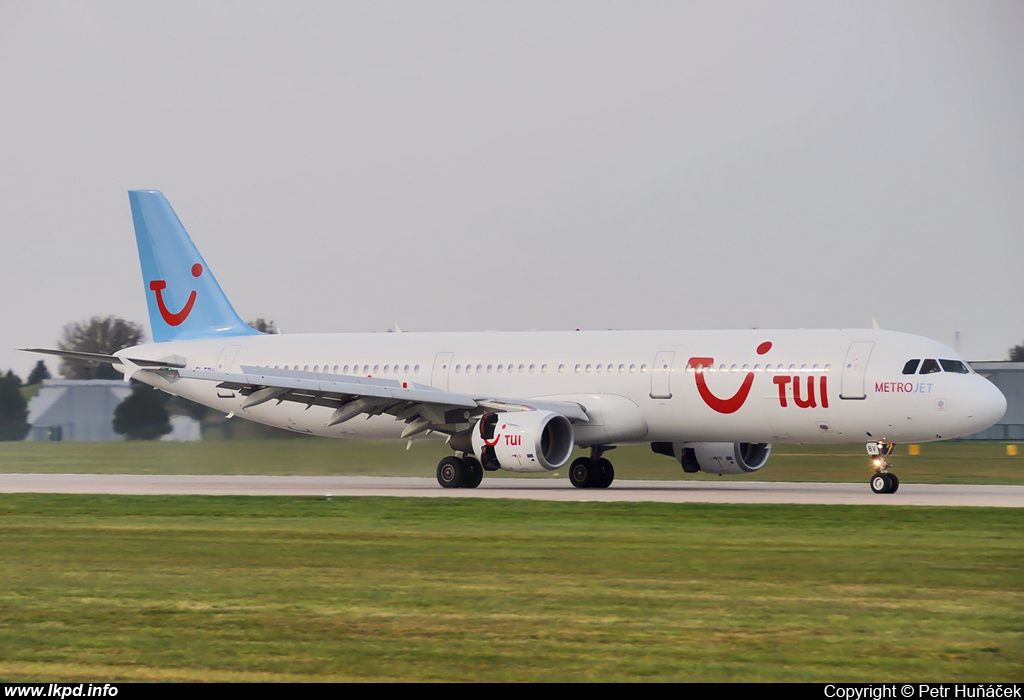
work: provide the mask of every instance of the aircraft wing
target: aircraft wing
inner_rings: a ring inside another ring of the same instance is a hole
[[[535,410],[546,410],[558,413],[573,421],[589,421],[584,407],[572,401],[551,401],[477,396],[446,391],[430,386],[406,381],[373,377],[358,377],[242,365],[240,373],[166,367],[156,371],[168,373],[178,377],[216,382],[218,388],[237,392],[247,397],[242,406],[243,410],[271,401],[289,401],[311,406],[327,406],[336,409],[325,425],[336,425],[363,414],[370,416],[388,414],[408,424],[401,437],[410,437],[428,430],[450,434],[458,431],[484,413]]]
[[[388,414],[408,424],[401,437],[410,437],[428,430],[451,434],[486,412],[545,410],[560,414],[575,422],[589,422],[585,407],[573,401],[552,401],[457,394],[426,385],[399,380],[243,366],[240,373],[219,372],[207,369],[186,369],[184,358],[174,356],[155,360],[61,350],[27,348],[23,350],[88,361],[125,365],[129,369],[126,378],[139,371],[152,371],[169,376],[217,382],[218,388],[235,391],[246,397],[242,410],[271,401],[289,401],[311,406],[316,405],[336,408],[326,425],[336,425],[362,414],[369,416]]]

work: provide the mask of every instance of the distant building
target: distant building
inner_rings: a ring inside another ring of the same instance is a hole
[[[125,438],[114,431],[112,425],[115,410],[120,403],[132,393],[132,386],[121,380],[76,380],[52,379],[43,381],[41,389],[28,405],[28,422],[31,426],[26,441],[66,441],[87,442],[120,441]],[[186,416],[171,416],[172,432],[162,439],[188,441],[200,439],[199,422]]]
[[[62,440],[67,441],[118,441],[124,438],[113,431],[112,424],[115,408],[133,392],[131,386],[122,380],[74,380],[52,379],[43,381],[42,387],[28,405],[28,422],[31,426],[26,441]]]
[[[1012,441],[1024,440],[1024,362],[993,361],[991,362],[971,362],[971,366],[978,374],[987,378],[1001,390],[1007,401],[1007,409],[1003,418],[995,425],[984,431],[972,435],[967,439],[982,439]]]
[[[201,439],[201,425],[200,421],[185,415],[170,415],[171,432],[161,437],[160,441],[174,441],[178,442],[197,441]]]

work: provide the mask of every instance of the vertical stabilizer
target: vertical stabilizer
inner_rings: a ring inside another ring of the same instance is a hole
[[[128,191],[136,236],[153,338],[155,342],[183,339],[226,337],[258,334],[238,316],[164,195],[156,190]]]

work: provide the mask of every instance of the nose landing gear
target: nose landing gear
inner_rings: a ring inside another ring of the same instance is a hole
[[[872,457],[872,463],[876,472],[870,480],[870,485],[873,492],[881,494],[886,493],[890,494],[895,493],[899,487],[899,479],[895,474],[888,471],[889,465],[886,458],[891,452],[894,446],[891,442],[870,442],[866,444],[868,454]]]

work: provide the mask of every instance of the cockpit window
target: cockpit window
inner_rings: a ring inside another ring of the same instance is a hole
[[[903,375],[914,375],[920,362],[920,359],[913,359],[906,362],[902,372]]]
[[[941,372],[941,368],[937,360],[933,359],[924,359],[921,365],[920,373],[921,375]]]
[[[941,359],[939,361],[944,372],[947,372],[963,374],[968,374],[969,370],[965,364],[959,360]]]

